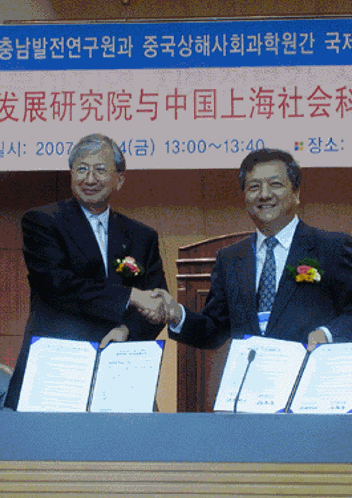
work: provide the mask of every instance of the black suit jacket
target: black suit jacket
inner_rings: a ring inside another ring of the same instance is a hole
[[[266,332],[266,337],[303,342],[307,342],[308,334],[319,326],[329,327],[335,342],[350,341],[352,336],[352,239],[346,234],[320,231],[300,222],[295,233],[286,265],[297,266],[299,260],[306,258],[316,258],[325,272],[320,283],[297,283],[285,267],[279,286]],[[169,331],[170,337],[190,345],[201,348],[216,348],[223,344],[229,337],[240,338],[245,334],[260,335],[257,314],[257,302],[255,288],[255,256],[254,251],[255,243],[253,239],[249,238],[219,251],[212,277],[212,284],[203,313],[186,312],[186,319],[180,334],[175,334]]]
[[[129,340],[154,340],[162,329],[162,325],[151,325],[135,310],[128,307],[128,303],[131,287],[135,287],[145,290],[157,287],[167,288],[158,247],[158,238],[155,230],[115,212],[110,212],[108,235],[108,277],[106,277],[105,268],[98,245],[90,225],[78,203],[74,198],[31,210],[23,216],[22,225],[25,261],[28,269],[31,294],[31,308],[23,343],[9,390],[6,405],[16,409],[31,340],[33,335],[94,341],[100,341],[115,325],[126,324],[130,331]],[[144,268],[145,272],[142,276],[125,279],[114,271],[113,259],[131,256]]]

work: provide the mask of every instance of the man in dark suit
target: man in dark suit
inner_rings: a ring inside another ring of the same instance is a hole
[[[37,336],[96,341],[104,348],[109,341],[140,340],[154,340],[162,329],[162,325],[147,322],[139,311],[148,308],[151,314],[160,307],[161,301],[150,298],[150,289],[166,286],[156,231],[109,209],[109,200],[113,191],[120,189],[124,183],[125,167],[124,156],[114,141],[100,134],[93,134],[81,139],[72,150],[69,160],[73,198],[28,211],[22,218],[24,253],[31,293],[31,308],[22,347],[11,382],[6,402],[7,406],[16,409],[32,336]]]
[[[218,251],[215,267],[212,274],[212,285],[202,314],[192,312],[175,303],[167,292],[155,290],[154,296],[164,296],[170,337],[198,348],[217,348],[229,338],[240,338],[245,334],[257,335],[308,343],[308,349],[312,350],[319,343],[351,340],[352,322],[352,240],[348,235],[322,231],[308,226],[297,217],[296,210],[299,203],[301,171],[290,154],[276,149],[251,152],[242,162],[239,173],[239,181],[248,213],[257,228],[255,236]]]

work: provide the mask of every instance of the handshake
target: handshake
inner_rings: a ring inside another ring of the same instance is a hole
[[[165,289],[158,289],[143,291],[133,287],[130,298],[130,305],[134,307],[152,324],[160,324],[162,323],[177,326],[182,317],[182,308]]]

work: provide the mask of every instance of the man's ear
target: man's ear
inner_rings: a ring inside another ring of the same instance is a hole
[[[300,189],[298,189],[294,192],[296,204],[298,206],[300,203]]]
[[[120,189],[123,185],[125,181],[125,172],[118,172],[117,176],[118,178],[116,187],[116,191],[120,190]]]

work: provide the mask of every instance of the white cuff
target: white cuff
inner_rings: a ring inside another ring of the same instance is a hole
[[[328,344],[329,343],[333,343],[333,338],[331,333],[327,327],[323,326],[320,326],[322,327],[318,327],[324,332],[326,336]]]
[[[182,316],[180,321],[178,325],[176,326],[172,326],[170,323],[169,327],[172,332],[178,334],[181,332],[184,322],[185,322],[186,314],[184,306],[181,304],[180,304],[182,311]]]

